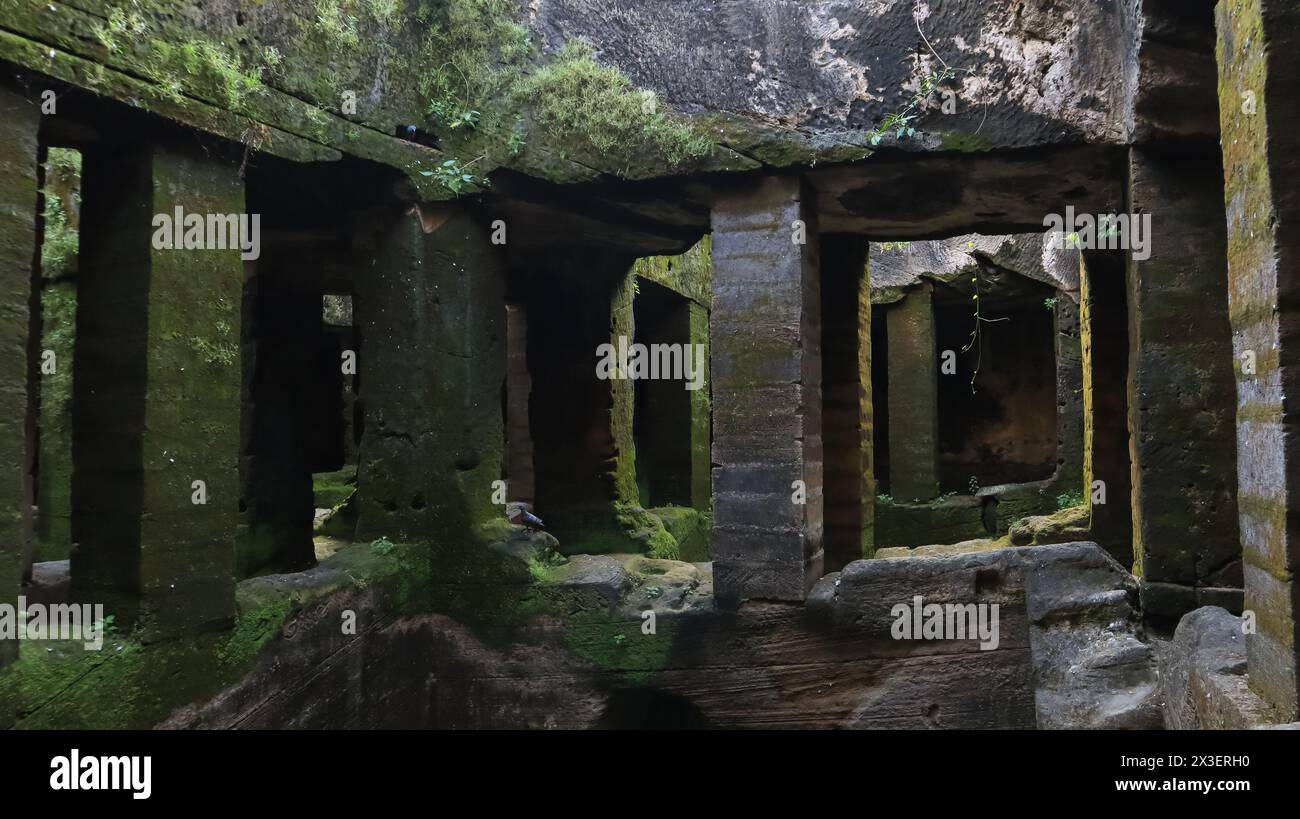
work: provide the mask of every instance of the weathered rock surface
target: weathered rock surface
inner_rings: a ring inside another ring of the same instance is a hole
[[[1106,728],[1155,729],[1162,725],[1155,658],[1149,646],[1138,638],[1137,581],[1095,543],[1090,550],[1078,549],[1079,543],[1064,548],[1036,547],[1027,550],[1026,602],[1031,624],[1030,634],[1035,677],[1035,698],[1038,728],[1052,729]]]
[[[617,603],[633,584],[632,576],[625,570],[620,560],[611,555],[574,555],[569,558],[567,564],[553,570],[552,580],[558,587],[582,591],[589,591],[598,594],[612,605]]]
[[[1013,271],[1021,276],[1050,285],[1058,290],[1077,294],[1079,287],[1079,266],[1076,252],[1050,246],[1046,232],[1003,236],[971,234],[940,240],[910,242],[900,247],[873,242],[870,255],[872,303],[889,303],[902,297],[902,291],[926,279],[962,286],[976,269],[985,275],[984,286],[998,287],[1004,281],[999,269]],[[976,256],[989,263],[981,268]]]
[[[530,530],[522,525],[507,525],[498,522],[486,528],[497,536],[489,547],[524,562],[530,559],[546,559],[549,555],[558,553],[559,544],[557,539],[547,532]]]
[[[1296,122],[1300,117],[1293,80],[1300,75],[1300,7],[1291,2],[1220,2],[1215,8],[1218,39],[1221,140],[1227,219],[1227,273],[1234,356],[1266,350],[1270,368],[1267,377],[1237,378],[1236,457],[1241,570],[1246,606],[1258,614],[1257,630],[1246,639],[1251,686],[1288,720],[1300,714],[1300,664],[1296,649],[1300,610],[1296,584],[1296,467],[1294,334],[1293,272],[1300,267],[1300,252],[1295,225],[1296,187],[1277,185],[1276,180],[1296,177],[1300,164]],[[1268,116],[1241,116],[1246,100],[1256,102]]]
[[[696,727],[1003,728],[1110,726],[1153,727],[1144,691],[1155,680],[1130,622],[1133,581],[1093,543],[1072,544],[920,558],[857,561],[819,580],[805,604],[750,603],[733,612],[714,608],[709,566],[631,556],[594,556],[552,569],[551,578],[530,584],[503,565],[490,568],[488,575],[506,574],[490,609],[384,615],[385,583],[355,584],[350,577],[359,555],[372,562],[378,555],[358,544],[308,572],[246,581],[259,598],[284,587],[301,603],[245,677],[215,696],[173,709],[165,727],[568,727],[646,727],[669,724]],[[925,603],[998,604],[997,644],[983,651],[977,639],[894,639],[895,605],[912,604],[919,595]],[[445,590],[462,610],[476,582]],[[340,632],[339,617],[355,611],[357,634]],[[507,586],[524,595],[522,608],[512,611]],[[1056,709],[1045,713],[1045,693],[1055,697]]]
[[[1246,642],[1242,627],[1242,619],[1217,606],[1206,606],[1190,612],[1180,620],[1172,641],[1163,645],[1159,651],[1166,727],[1176,730],[1205,729],[1237,729],[1256,726],[1267,721],[1267,708],[1261,699],[1249,689],[1246,676]]]
[[[536,592],[563,601],[567,611],[545,610],[513,623],[498,616],[470,625],[448,614],[414,615],[388,621],[365,614],[380,589],[337,585],[288,626],[248,677],[209,701],[175,710],[168,727],[340,726],[557,727],[629,726],[645,719],[677,719],[673,707],[626,708],[628,700],[678,703],[698,724],[716,727],[995,728],[1035,726],[1035,677],[1044,678],[1037,632],[1052,618],[1119,615],[1110,597],[1089,598],[1098,589],[1125,585],[1125,575],[1092,543],[938,557],[858,561],[819,580],[805,605],[747,604],[735,612],[713,608],[708,567],[637,557],[593,556],[558,567]],[[997,646],[983,651],[975,640],[894,640],[892,606],[912,602],[917,594],[927,602],[996,603],[1000,608]],[[354,609],[365,626],[354,636],[339,635],[338,612]],[[655,633],[644,633],[647,609],[655,612]],[[330,577],[329,562],[311,576]],[[1136,656],[1143,646],[1122,644]]]
[[[654,89],[671,105],[691,113],[735,116],[747,132],[722,140],[741,153],[771,161],[777,145],[793,138],[808,145],[862,145],[861,136],[886,112],[902,107],[927,73],[940,70],[943,63],[962,69],[951,83],[959,98],[956,112],[944,116],[938,109],[916,129],[928,133],[914,144],[930,149],[1041,144],[1080,140],[1123,141],[1130,128],[1126,101],[1136,78],[1137,2],[1075,3],[1064,9],[1049,3],[1024,3],[1011,15],[1002,5],[965,2],[945,5],[911,1],[785,0],[679,0],[650,4],[634,0],[541,0],[531,4],[531,22],[552,50],[577,37],[593,42],[603,59],[624,69],[639,86]]]
[[[1137,637],[1136,580],[1092,542],[985,552],[981,543],[973,542],[965,554],[926,550],[934,556],[858,562],[821,582],[809,601],[837,618],[852,618],[885,629],[890,607],[899,600],[907,600],[917,586],[927,588],[926,603],[1000,603],[1002,639],[1028,643],[1037,726],[1041,728],[1159,728],[1161,724],[1155,664],[1150,649]]]
[[[267,135],[257,147],[297,159],[337,159],[343,152],[412,171],[409,179],[428,197],[449,195],[417,170],[438,164],[438,150],[393,135],[410,124],[451,136],[429,117],[430,78],[446,60],[485,61],[522,47],[530,53],[511,67],[527,69],[552,62],[573,41],[588,42],[599,65],[621,72],[633,92],[652,91],[660,107],[686,115],[693,129],[716,145],[704,168],[729,170],[864,158],[872,149],[867,133],[889,114],[904,108],[928,78],[950,66],[954,73],[923,105],[911,136],[887,136],[882,146],[925,151],[982,151],[990,148],[1125,143],[1131,133],[1141,20],[1137,0],[1086,0],[1063,9],[1049,0],[1022,3],[1013,15],[1001,6],[970,1],[938,5],[917,0],[723,0],[673,0],[649,4],[636,0],[539,0],[493,3],[462,0],[414,9],[357,2],[321,14],[307,3],[180,2],[160,12],[133,2],[15,3],[0,48],[5,59],[236,140],[248,117]],[[494,162],[552,181],[572,182],[635,168],[636,177],[666,176],[675,169],[646,157],[615,155],[532,129],[526,150],[513,157],[494,149]],[[216,67],[184,65],[181,55],[201,48],[260,78],[256,86],[233,93]],[[431,33],[468,22],[488,49],[482,53],[428,47]],[[518,33],[502,29],[508,16],[520,22]]]

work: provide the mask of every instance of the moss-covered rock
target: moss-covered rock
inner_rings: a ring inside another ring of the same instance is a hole
[[[641,545],[643,550],[652,557],[661,559],[680,560],[681,554],[678,542],[666,529],[662,520],[655,514],[635,504],[621,502],[616,505],[616,516],[619,523],[628,533],[632,540]]]
[[[356,468],[353,464],[335,472],[313,474],[313,488],[314,506],[319,509],[335,509],[347,501],[356,492]]]
[[[647,511],[659,519],[670,536],[674,538],[678,545],[679,559],[688,562],[705,562],[711,560],[712,514],[689,507],[668,506],[654,508]]]
[[[1010,544],[1017,546],[1040,545],[1072,542],[1089,539],[1089,514],[1087,505],[1077,505],[1064,508],[1052,514],[1031,516],[1021,519],[1010,526],[1006,537]]]
[[[911,547],[939,543],[951,543],[986,537],[990,534],[984,523],[984,510],[982,501],[973,495],[946,495],[927,502],[903,502],[887,497],[877,497],[875,508],[875,541],[878,547]]]
[[[635,277],[647,279],[670,289],[706,307],[712,303],[712,236],[706,235],[686,252],[673,256],[656,256],[639,258],[633,267]]]

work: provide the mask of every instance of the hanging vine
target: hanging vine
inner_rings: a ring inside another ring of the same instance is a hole
[[[971,278],[973,291],[972,299],[974,303],[973,326],[970,337],[966,345],[961,348],[963,353],[975,350],[975,363],[970,382],[972,395],[976,392],[975,383],[981,368],[982,358],[982,323],[991,323],[1004,321],[1010,321],[1009,317],[989,318],[983,317],[980,284],[980,272],[982,268],[980,259],[972,252],[971,257],[975,259],[976,269]],[[966,246],[968,251],[974,251],[974,241],[967,241]]]
[[[918,34],[926,48],[940,65],[940,70],[930,72],[922,79],[918,90],[902,108],[887,115],[876,128],[868,132],[867,136],[871,146],[878,146],[884,138],[892,132],[896,140],[914,137],[917,131],[911,123],[920,115],[919,110],[930,98],[939,86],[955,77],[959,71],[974,73],[972,68],[956,68],[949,66],[933,47],[921,28],[919,18],[915,22]],[[984,116],[972,136],[981,130],[987,117],[987,103],[984,104]]]

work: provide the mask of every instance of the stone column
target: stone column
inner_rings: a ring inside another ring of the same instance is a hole
[[[533,504],[535,499],[534,465],[533,444],[529,419],[529,411],[532,381],[528,366],[527,349],[528,334],[526,305],[521,304],[508,304],[506,310],[507,346],[506,447],[506,472],[508,483],[509,500]]]
[[[16,606],[23,570],[24,541],[30,536],[30,523],[25,523],[30,505],[26,421],[28,410],[29,305],[36,248],[36,217],[38,205],[38,146],[39,106],[0,86],[0,386],[0,457],[5,477],[0,483],[0,596],[0,603]],[[0,666],[17,655],[18,641],[0,641]]]
[[[1127,407],[1128,329],[1124,273],[1125,262],[1122,251],[1088,251],[1081,254],[1080,297],[1080,317],[1083,365],[1084,433],[1083,491],[1090,508],[1090,536],[1127,569],[1133,565],[1130,456]],[[1094,501],[1093,482],[1100,482],[1097,496]]]
[[[610,447],[608,453],[610,472],[613,478],[613,499],[619,503],[640,505],[637,478],[637,460],[634,432],[634,413],[636,382],[626,372],[627,377],[610,379],[602,384],[607,385],[610,402],[609,417]],[[609,306],[608,342],[618,350],[624,339],[629,346],[633,343],[636,335],[634,302],[636,285],[630,263],[624,262],[618,266],[620,273],[614,280]]]
[[[890,493],[899,502],[926,501],[938,496],[938,357],[931,283],[923,282],[887,311],[889,407]]]
[[[1056,379],[1057,464],[1052,483],[1062,491],[1083,490],[1084,410],[1083,375],[1079,305],[1066,292],[1057,292],[1054,307]]]
[[[469,544],[479,524],[504,514],[504,507],[492,504],[493,482],[500,479],[504,452],[504,426],[501,401],[506,369],[505,264],[485,229],[466,212],[446,206],[423,218],[393,213],[369,268],[359,273],[356,309],[361,340],[357,366],[365,419],[358,466],[359,539],[386,537],[396,540],[433,538],[435,543]]]
[[[689,304],[689,339],[691,346],[692,360],[701,360],[694,358],[694,348],[701,345],[704,349],[702,360],[704,364],[703,387],[690,393],[690,502],[692,507],[703,512],[710,509],[712,496],[711,477],[711,438],[712,430],[711,407],[711,381],[708,370],[710,358],[709,348],[710,321],[708,308],[693,301]]]
[[[872,459],[870,297],[867,269],[867,239],[852,235],[835,235],[822,237],[823,390],[824,394],[823,436],[825,444],[825,535],[826,571],[836,571],[851,561],[870,556],[875,491]]]
[[[799,177],[770,177],[716,193],[712,215],[713,253],[713,296],[710,338],[714,412],[713,473],[715,524],[713,540],[715,589],[719,600],[729,605],[745,598],[801,600],[823,569],[820,306],[818,262],[819,242],[815,212]]]
[[[1246,636],[1249,685],[1276,709],[1282,722],[1297,719],[1297,629],[1300,607],[1294,576],[1300,564],[1300,506],[1296,483],[1300,468],[1300,442],[1294,432],[1300,424],[1300,232],[1300,192],[1295,183],[1300,171],[1300,6],[1280,0],[1234,0],[1217,6],[1220,109],[1227,214],[1228,288],[1236,371],[1238,508],[1244,561],[1245,607],[1256,615],[1256,632]]]
[[[118,624],[142,623],[146,636],[158,637],[197,631],[234,617],[234,539],[238,522],[240,406],[240,312],[243,265],[237,245],[228,249],[155,249],[153,217],[182,207],[185,215],[240,215],[245,207],[237,160],[223,161],[189,148],[116,145],[87,152],[84,166],[80,281],[74,375],[73,586],[78,602],[106,602],[116,609]]]
[[[1127,269],[1131,362],[1128,405],[1133,469],[1133,510],[1135,573],[1140,575],[1145,616],[1172,621],[1201,604],[1238,606],[1242,576],[1235,493],[1236,451],[1233,435],[1233,380],[1227,298],[1227,271],[1222,178],[1217,150],[1173,154],[1136,147],[1129,152],[1129,213],[1151,216],[1148,246],[1139,252],[1131,240]]]

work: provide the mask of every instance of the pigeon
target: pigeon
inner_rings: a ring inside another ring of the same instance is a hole
[[[507,518],[510,523],[523,526],[532,531],[538,531],[544,528],[544,522],[532,513],[531,508],[528,504],[521,502],[512,502],[507,505]]]
[[[423,130],[414,124],[407,124],[405,125],[398,125],[395,130],[395,136],[406,141],[436,149],[440,148],[438,141],[434,135]]]

